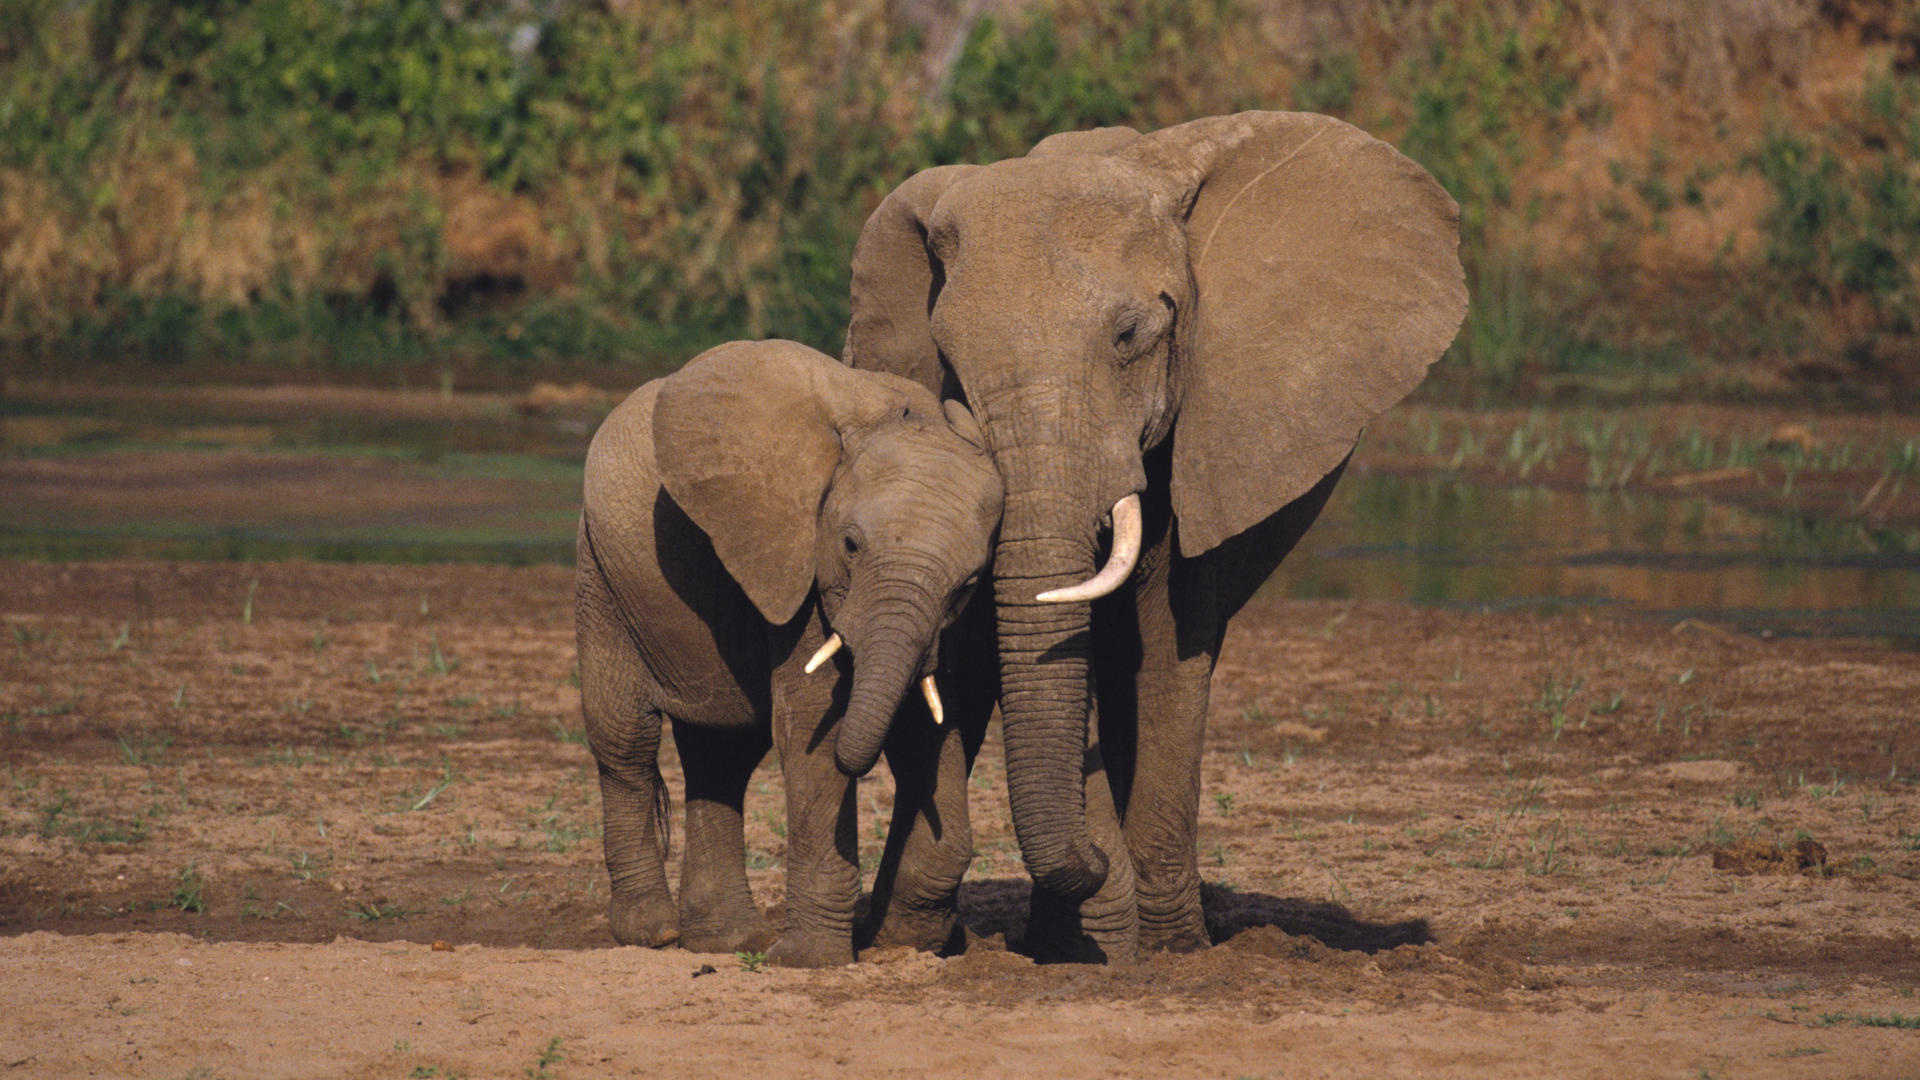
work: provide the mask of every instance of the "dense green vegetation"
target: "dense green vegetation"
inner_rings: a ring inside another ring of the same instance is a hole
[[[1703,204],[1700,172],[1679,176],[1656,152],[1615,173],[1614,235],[1585,263],[1546,255],[1531,237],[1548,205],[1516,183],[1572,130],[1608,123],[1608,102],[1582,81],[1594,16],[1580,5],[1446,0],[1374,8],[1365,33],[1302,57],[1268,47],[1251,0],[1043,1],[1000,21],[982,17],[943,55],[910,22],[826,0],[759,0],[751,5],[517,5],[495,0],[190,0],[21,0],[0,10],[0,348],[20,370],[108,362],[517,378],[560,365],[668,366],[721,339],[781,335],[836,350],[846,321],[847,257],[864,216],[892,184],[926,165],[1014,155],[1052,131],[1119,122],[1147,128],[1245,107],[1334,111],[1392,140],[1435,173],[1460,201],[1474,306],[1444,383],[1476,392],[1537,385],[1542,378],[1684,374],[1707,348],[1734,351],[1715,360],[1763,365],[1816,348],[1865,370],[1900,373],[1915,349],[1920,79],[1888,75],[1866,88],[1858,122],[1838,133],[1775,125],[1763,140],[1727,153],[1772,189],[1763,259],[1720,266],[1699,295],[1656,312],[1617,285],[1622,236]],[[1830,313],[1862,311],[1832,333]]]

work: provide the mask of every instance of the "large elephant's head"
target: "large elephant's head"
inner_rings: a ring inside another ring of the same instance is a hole
[[[903,696],[918,678],[938,715],[932,679],[940,633],[957,618],[989,558],[1002,509],[1002,483],[984,449],[981,430],[963,405],[942,401],[909,380],[882,373],[854,371],[807,347],[787,341],[735,342],[708,351],[662,382],[652,416],[655,457],[663,489],[712,542],[717,558],[766,620],[787,624],[816,590],[823,619],[852,658],[853,680],[834,752],[842,770],[858,775],[873,767]],[[823,648],[807,669],[810,673],[836,650]]]
[[[1118,586],[1132,564],[1126,527],[1146,483],[1143,456],[1171,437],[1170,500],[1180,554],[1194,557],[1256,524],[1314,486],[1349,454],[1363,425],[1408,392],[1454,337],[1467,300],[1458,254],[1457,205],[1426,172],[1386,144],[1324,115],[1255,112],[1200,120],[1144,135],[1120,128],[1054,135],[1017,160],[929,169],[907,180],[870,216],[855,250],[847,364],[898,373],[971,405],[1007,485],[1006,511],[994,560],[1010,799],[1027,866],[1040,885],[1068,898],[1092,894],[1105,876],[1105,855],[1087,839],[1080,783],[1087,708],[1090,598]],[[1100,533],[1111,507],[1116,534],[1107,568],[1094,573]]]

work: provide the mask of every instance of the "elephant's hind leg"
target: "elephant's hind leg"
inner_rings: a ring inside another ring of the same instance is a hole
[[[604,818],[604,841],[612,895],[609,907],[610,927],[615,940],[623,944],[657,947],[673,943],[680,938],[679,922],[664,871],[666,812],[665,788],[656,769],[637,775],[603,763],[598,767]],[[658,718],[653,721],[657,744]]]
[[[685,776],[685,849],[681,877],[679,916],[683,947],[696,952],[765,952],[776,936],[754,901],[746,879],[743,808],[746,788],[754,769],[771,745],[764,728],[710,728],[674,719],[674,736]]]
[[[584,721],[598,770],[603,806],[603,842],[611,886],[609,917],[612,934],[619,943],[658,947],[679,939],[679,924],[664,869],[668,833],[666,794],[657,765],[662,716],[649,704],[653,685],[613,609],[610,597],[596,570],[588,566],[581,573],[575,600]]]

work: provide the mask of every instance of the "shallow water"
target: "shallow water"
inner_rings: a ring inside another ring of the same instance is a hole
[[[1553,610],[1590,606],[1621,609],[1677,622],[1690,617],[1755,633],[1881,636],[1920,645],[1920,536],[1906,530],[1873,532],[1857,524],[1761,514],[1710,500],[1607,493],[1581,494],[1526,487],[1490,488],[1434,477],[1415,478],[1360,473],[1344,480],[1320,520],[1267,588],[1289,596],[1393,599],[1451,607]]]
[[[1284,596],[1398,600],[1453,607],[1547,610],[1602,606],[1676,622],[1689,618],[1758,633],[1866,636],[1920,646],[1920,533],[1906,530],[1872,532],[1855,523],[1756,513],[1707,499],[1467,485],[1446,477],[1371,474],[1360,467],[1343,479],[1323,517],[1267,588]],[[270,447],[143,444],[20,449],[0,462],[0,556],[64,560],[127,557],[232,560],[571,562],[580,486],[578,447],[543,455],[500,451],[511,435],[475,426],[487,443],[456,452],[361,445],[317,446],[276,429]]]

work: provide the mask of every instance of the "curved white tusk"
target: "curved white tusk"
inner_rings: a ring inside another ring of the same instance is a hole
[[[920,688],[932,715],[933,720],[936,725],[944,725],[944,710],[934,677],[930,675],[923,678],[920,682]]]
[[[1142,531],[1138,494],[1129,494],[1113,505],[1113,542],[1107,562],[1094,576],[1075,585],[1039,593],[1034,600],[1044,603],[1059,603],[1089,600],[1105,596],[1117,589],[1127,578],[1134,568],[1140,551]]]
[[[844,645],[841,636],[836,632],[816,651],[804,667],[804,674],[811,674],[836,653]]]

